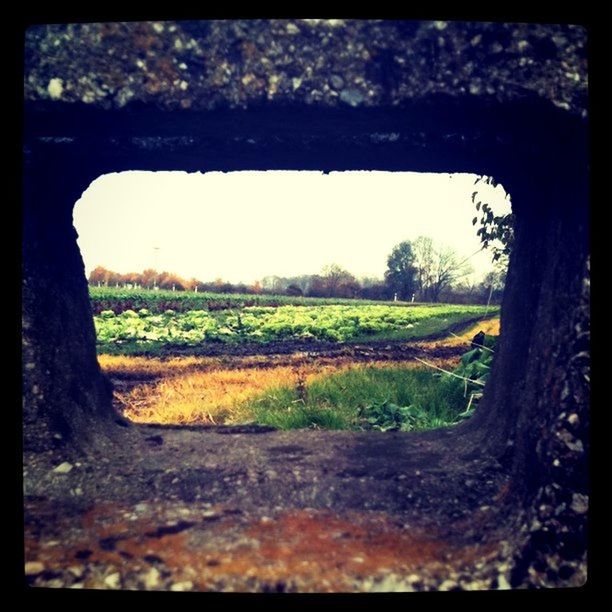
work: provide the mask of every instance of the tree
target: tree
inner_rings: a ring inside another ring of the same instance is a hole
[[[89,279],[89,284],[94,285],[102,284],[106,285],[110,276],[111,272],[102,266],[97,266],[90,274]]]
[[[443,245],[438,245],[429,237],[419,236],[412,244],[416,274],[416,285],[420,295],[420,299],[425,301],[438,302],[443,291],[449,288],[456,282],[471,272],[471,268],[467,262],[461,259],[454,250]]]
[[[291,284],[287,287],[286,292],[286,294],[290,296],[301,296],[303,295],[303,291],[300,287],[295,284]]]
[[[503,255],[496,261],[494,261],[493,268],[484,277],[482,283],[482,289],[486,301],[496,302],[500,300],[503,294],[505,287],[505,283],[508,266],[508,255]]]
[[[135,272],[130,272],[123,275],[122,276],[122,282],[125,284],[133,286],[140,283],[140,274],[139,274]]]
[[[274,294],[281,293],[284,289],[283,283],[281,278],[275,275],[264,277],[261,282],[262,287],[265,292]]]
[[[435,259],[434,274],[431,280],[430,290],[431,300],[438,303],[441,291],[450,286],[458,280],[467,275],[473,270],[466,260],[461,260],[455,251],[447,247],[441,247],[435,251]]]
[[[321,275],[314,275],[311,280],[310,294],[319,297],[336,297],[353,298],[357,296],[361,288],[355,277],[349,272],[336,264],[330,264],[323,268]]]
[[[187,283],[185,288],[190,291],[194,291],[197,287],[201,286],[203,283],[197,279],[193,277],[187,282]]]
[[[352,298],[356,296],[360,288],[359,284],[356,279],[351,273],[334,263],[323,268],[322,273],[326,294],[330,297],[343,297]]]
[[[414,264],[416,271],[416,287],[419,293],[419,299],[422,301],[434,301],[431,297],[430,287],[434,284],[434,280],[436,275],[435,269],[436,265],[436,252],[433,241],[430,237],[421,236],[412,242],[412,246],[414,259]]]
[[[394,247],[387,260],[387,269],[385,273],[385,282],[392,292],[397,293],[399,298],[403,300],[410,300],[415,290],[415,277],[416,273],[414,252],[410,241],[403,241]]]
[[[153,269],[145,269],[141,275],[141,282],[144,287],[149,288],[153,287],[158,277],[158,272]]]
[[[382,279],[374,277],[361,277],[359,281],[361,288],[359,295],[362,299],[377,300],[384,300],[393,297],[389,295],[389,288]]]

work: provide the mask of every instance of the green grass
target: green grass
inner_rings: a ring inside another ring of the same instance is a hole
[[[430,370],[394,366],[390,367],[362,367],[316,379],[306,386],[305,397],[300,398],[298,389],[292,386],[278,387],[249,402],[249,408],[253,413],[255,422],[283,429],[318,427],[332,429],[380,429],[425,430],[452,424],[459,420],[459,414],[465,410],[468,399],[464,397],[463,385],[450,377],[436,375]],[[411,416],[402,427],[390,425],[395,409],[412,406]]]

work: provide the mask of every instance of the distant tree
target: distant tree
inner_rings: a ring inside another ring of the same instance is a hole
[[[161,289],[171,289],[172,286],[171,281],[171,275],[168,271],[163,271],[157,276],[156,283]]]
[[[223,279],[219,277],[215,279],[213,284],[209,290],[218,293],[235,293],[236,289],[232,283],[223,280]]]
[[[310,283],[308,291],[308,296],[315,297],[325,297],[326,287],[324,278],[320,275],[311,275],[310,279]]]
[[[497,302],[501,300],[505,287],[505,283],[508,266],[508,257],[504,255],[494,262],[493,269],[486,274],[482,282],[482,286],[483,294],[487,296],[487,301]]]
[[[423,236],[419,236],[412,244],[416,274],[416,289],[419,295],[419,301],[432,301],[430,287],[433,285],[436,274],[436,262],[437,258],[436,251],[433,240],[429,237]]]
[[[112,273],[103,266],[98,266],[90,273],[89,280],[90,285],[107,285],[108,283],[109,275]]]
[[[304,293],[302,289],[298,286],[295,284],[291,284],[287,287],[286,292],[286,294],[290,296],[302,296]]]
[[[471,266],[464,260],[451,248],[436,244],[430,237],[421,236],[412,242],[414,258],[414,264],[416,271],[416,285],[419,295],[419,299],[423,301],[438,302],[443,291],[447,290],[455,283],[466,276],[471,272]]]
[[[388,300],[393,297],[390,293],[388,286],[384,282],[379,280],[378,282],[365,286],[362,285],[359,295],[362,299],[373,300]]]
[[[277,294],[282,292],[284,288],[284,285],[281,278],[277,276],[266,276],[261,280],[263,290],[267,293]]]
[[[140,274],[139,274],[135,272],[130,272],[123,275],[122,276],[122,283],[128,285],[135,286],[135,285],[140,283]]]
[[[325,267],[322,272],[329,296],[334,297],[353,298],[357,296],[361,287],[355,277],[349,272],[336,264],[332,264]]]
[[[336,264],[332,264],[324,267],[321,274],[311,276],[310,285],[308,294],[317,297],[330,297],[353,298],[357,297],[361,288],[356,278],[349,272]]]
[[[169,289],[175,289],[178,291],[184,291],[188,286],[188,281],[184,279],[177,274],[171,273],[167,280]]]
[[[406,240],[395,246],[387,259],[387,269],[385,273],[385,282],[390,291],[397,294],[400,299],[405,300],[410,300],[415,289],[415,277],[416,273],[414,252],[410,241]]]
[[[261,294],[262,292],[262,286],[260,282],[259,281],[255,281],[249,288],[249,292],[255,294]]]
[[[193,277],[187,281],[186,282],[185,290],[194,291],[198,286],[198,291],[203,283],[197,279]]]
[[[461,259],[455,251],[450,248],[441,246],[435,251],[435,257],[434,274],[430,281],[429,289],[432,302],[438,302],[442,291],[446,288],[452,286],[455,282],[471,273],[472,268],[466,261]]]
[[[143,287],[148,288],[152,288],[156,282],[158,277],[158,271],[149,268],[144,270],[141,274],[141,283]]]
[[[363,299],[374,300],[386,300],[393,297],[383,279],[376,277],[360,277],[358,281],[361,287],[358,296]]]
[[[108,271],[107,277],[106,280],[106,284],[109,286],[115,286],[119,285],[122,281],[122,275],[119,273],[112,271]]]
[[[468,304],[479,304],[486,303],[486,297],[483,293],[482,283],[478,283],[471,280],[464,279],[459,282],[441,291],[440,296],[440,301],[447,303]]]

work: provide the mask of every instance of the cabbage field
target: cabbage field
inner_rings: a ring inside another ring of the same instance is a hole
[[[499,309],[470,305],[440,305],[410,306],[358,304],[350,305],[284,306],[257,306],[214,311],[204,310],[192,310],[185,312],[170,310],[157,314],[145,308],[135,311],[130,309],[117,314],[111,310],[104,310],[94,317],[99,352],[121,352],[122,348],[154,349],[161,346],[195,347],[210,343],[261,343],[297,341],[349,342],[353,341],[417,339],[443,332],[460,323],[473,321],[485,314],[495,315]]]

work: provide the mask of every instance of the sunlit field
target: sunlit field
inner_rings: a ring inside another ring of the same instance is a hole
[[[136,356],[100,355],[99,360],[104,371],[116,381],[115,397],[122,413],[133,422],[171,424],[234,424],[257,423],[283,428],[307,427],[352,428],[368,428],[368,410],[384,411],[390,406],[416,405],[423,414],[412,420],[415,428],[435,427],[455,422],[468,406],[470,398],[466,388],[433,368],[451,371],[460,363],[458,358],[432,360],[428,366],[417,360],[392,361],[374,360],[362,364],[349,355],[337,357],[315,357],[306,353],[294,353],[289,355],[228,357],[175,357],[166,359]],[[418,343],[421,348],[432,349],[442,346],[466,346],[476,331],[481,330],[493,339],[499,332],[499,319],[491,319],[439,341]]]

